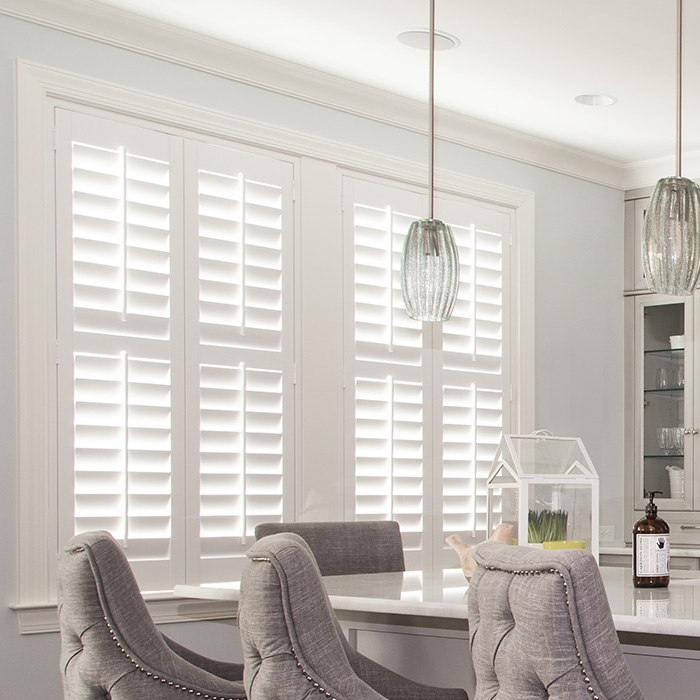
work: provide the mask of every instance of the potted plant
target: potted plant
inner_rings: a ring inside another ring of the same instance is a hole
[[[564,510],[553,510],[544,509],[540,511],[530,510],[528,514],[528,543],[540,544],[545,549],[562,549],[585,548],[585,544],[581,541],[573,541],[567,540],[568,513]]]

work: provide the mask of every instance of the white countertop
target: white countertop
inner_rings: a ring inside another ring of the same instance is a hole
[[[353,611],[451,619],[467,619],[466,594],[468,585],[460,569],[450,569],[436,573],[414,572],[323,577],[331,603],[337,611]],[[700,638],[700,571],[672,571],[669,589],[634,589],[629,568],[602,566],[601,571],[617,631]],[[182,597],[235,601],[239,599],[240,587],[238,581],[199,586],[179,585],[175,587],[175,595]]]

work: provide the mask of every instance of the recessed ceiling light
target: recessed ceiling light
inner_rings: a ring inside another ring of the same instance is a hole
[[[575,97],[576,102],[589,106],[603,107],[615,104],[618,100],[614,96],[602,94],[583,94]]]
[[[398,41],[412,48],[425,50],[429,50],[430,46],[430,31],[422,29],[412,29],[400,32],[397,36]],[[448,50],[459,46],[460,42],[458,38],[443,32],[435,31],[435,51],[441,51]]]

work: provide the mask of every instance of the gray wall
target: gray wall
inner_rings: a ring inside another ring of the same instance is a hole
[[[622,523],[623,451],[623,305],[622,301],[623,197],[619,191],[463,147],[441,144],[436,155],[442,168],[533,191],[536,196],[535,362],[536,366],[536,426],[561,435],[581,435],[601,476],[602,524],[615,524],[620,538]],[[425,159],[424,137],[323,108],[14,19],[0,16],[0,326],[0,468],[3,472],[0,499],[0,673],[2,698],[41,700],[61,697],[58,663],[58,634],[19,636],[15,613],[7,607],[16,600],[17,433],[16,224],[14,59],[20,58],[305,132],[422,163]],[[224,658],[235,645],[235,628],[225,623],[169,624],[167,632],[196,648]]]

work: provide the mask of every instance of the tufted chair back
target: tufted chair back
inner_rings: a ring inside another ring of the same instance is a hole
[[[543,550],[486,542],[473,555],[478,566],[468,590],[469,623],[472,659],[477,679],[476,700],[645,700],[623,657],[597,563],[591,554],[582,550]]]
[[[290,532],[301,536],[310,547],[322,576],[368,573],[403,572],[405,568],[403,545],[399,524],[395,521],[332,521],[328,522],[268,523],[259,524],[255,529],[256,539],[279,533]]]
[[[245,682],[249,700],[302,700],[307,697],[330,698],[337,700],[469,700],[464,689],[440,688],[419,683],[399,675],[364,656],[349,645],[332,610],[320,573],[308,543],[295,533],[279,533],[260,539],[247,553],[250,561],[243,574],[239,607],[239,624],[245,659]]]
[[[245,695],[242,681],[243,665],[214,661],[185,648],[162,635],[152,621],[128,562],[117,542],[107,532],[93,532],[75,536],[67,545],[59,568],[58,587],[61,640],[61,664],[65,700],[174,700],[195,697],[211,700],[244,699]]]

